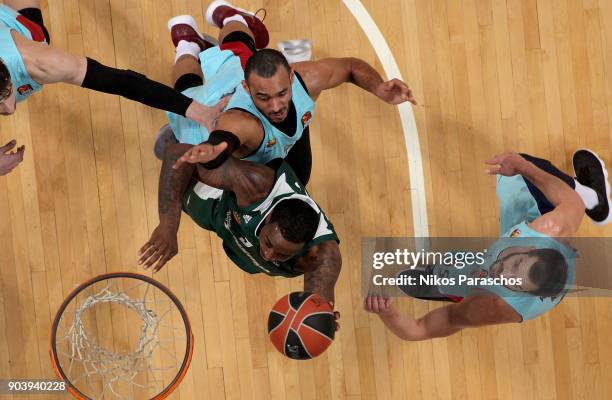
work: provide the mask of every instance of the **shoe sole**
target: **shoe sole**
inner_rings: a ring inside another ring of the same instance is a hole
[[[205,15],[206,22],[210,25],[217,27],[218,27],[214,22],[212,17],[215,9],[220,6],[227,6],[233,8],[237,10],[242,11],[244,10],[242,10],[232,5],[232,4],[225,0],[214,0],[214,1],[210,3],[206,10]]]
[[[604,162],[595,152],[589,149],[583,148],[575,151],[572,157],[572,161],[575,154],[580,151],[586,151],[594,155],[600,164],[604,175],[605,184],[606,192],[606,199],[608,202],[609,208],[610,210],[608,216],[605,220],[598,222],[591,219],[592,223],[599,226],[603,226],[608,224],[612,222],[612,209],[610,206],[612,202],[610,197],[611,193],[611,189],[609,181],[609,175]],[[572,163],[572,167],[574,171],[574,176],[578,177],[574,168],[573,161]]]
[[[197,23],[194,18],[190,15],[180,15],[172,18],[167,22],[167,26],[169,31],[171,31],[173,26],[180,24],[188,25],[194,29],[196,33],[201,37],[199,38],[205,39],[200,33],[198,28]]]

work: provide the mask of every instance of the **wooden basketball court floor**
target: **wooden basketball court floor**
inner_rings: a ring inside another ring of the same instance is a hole
[[[172,399],[603,399],[612,396],[612,307],[611,299],[569,298],[546,316],[521,324],[466,330],[449,338],[404,344],[361,308],[360,239],[365,236],[411,236],[413,231],[406,149],[397,109],[347,84],[321,95],[312,128],[313,168],[310,192],[334,222],[342,241],[343,270],[336,288],[336,308],[342,313],[341,328],[332,347],[322,356],[310,362],[289,361],[276,352],[266,337],[267,312],[279,296],[302,289],[302,280],[273,279],[266,276],[248,276],[227,261],[216,237],[198,229],[184,216],[179,235],[180,254],[154,277],[171,288],[184,303],[192,321],[196,344],[191,369]],[[498,229],[494,179],[483,174],[483,159],[509,149],[546,157],[566,171],[571,171],[571,153],[579,147],[590,147],[612,163],[612,0],[364,0],[363,4],[382,32],[420,105],[414,108],[421,146],[430,235],[435,236],[496,236]],[[0,378],[53,378],[48,352],[51,320],[63,298],[80,282],[104,271],[138,271],[136,252],[157,225],[157,181],[160,165],[151,152],[155,134],[165,120],[163,113],[126,100],[65,85],[51,85],[19,106],[15,117],[0,119],[0,134],[3,144],[14,137],[27,146],[23,164],[0,182]],[[172,15],[193,14],[202,27],[206,0],[65,0],[43,2],[44,16],[55,46],[98,59],[105,64],[133,69],[168,84],[174,54],[165,23]],[[359,24],[340,0],[242,0],[237,5],[251,9],[266,7],[272,46],[280,39],[309,37],[314,41],[314,58],[356,56],[383,70]],[[436,305],[401,298],[397,302],[405,312],[418,317]],[[612,228],[596,228],[585,220],[579,236],[612,236]]]

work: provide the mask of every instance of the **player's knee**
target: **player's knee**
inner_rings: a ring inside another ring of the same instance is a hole
[[[201,86],[204,84],[203,78],[197,74],[192,73],[188,73],[179,77],[176,81],[174,85],[174,89],[180,92],[182,92],[187,89],[194,87]]]
[[[224,44],[232,42],[238,42],[242,43],[253,52],[257,50],[255,45],[255,41],[251,34],[247,33],[246,31],[242,31],[238,30],[239,31],[233,31],[228,33],[222,37],[221,44]]]

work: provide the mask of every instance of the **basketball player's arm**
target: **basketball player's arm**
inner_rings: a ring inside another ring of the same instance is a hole
[[[212,124],[229,100],[229,96],[213,107],[207,107],[165,85],[147,78],[145,75],[129,70],[118,69],[106,66],[92,59],[69,53],[63,50],[41,43],[29,40],[13,31],[13,38],[23,58],[26,69],[32,78],[40,84],[45,84],[63,82],[106,93],[118,95],[141,103],[156,108],[182,115],[199,123],[211,130]]]
[[[149,240],[139,249],[139,263],[146,269],[155,264],[152,272],[156,272],[178,253],[177,235],[182,211],[182,199],[188,185],[194,173],[195,168],[190,163],[176,169],[172,168],[173,164],[192,146],[187,144],[171,144],[167,147],[160,174],[158,196],[158,204],[159,224],[153,232]]]
[[[215,129],[233,133],[240,141],[239,146],[235,149],[233,154],[238,158],[247,156],[257,150],[263,137],[263,128],[259,120],[248,113],[236,109],[232,109],[224,112],[220,115],[215,125]]]
[[[465,298],[462,302],[449,305],[436,309],[417,319],[410,318],[397,310],[391,300],[379,296],[369,295],[364,302],[364,308],[368,311],[378,314],[385,325],[395,334],[403,340],[412,341],[417,341],[449,336],[463,329],[488,325],[516,322],[522,322],[521,316],[504,301],[497,296],[487,295],[472,296]]]
[[[296,265],[297,268],[305,271],[304,278],[304,291],[316,293],[328,301],[334,303],[334,290],[335,284],[340,274],[342,262],[340,250],[336,241],[330,240],[314,246],[310,248],[306,254],[302,256]]]
[[[347,82],[352,83],[375,95],[384,101],[391,104],[398,104],[409,101],[416,105],[416,102],[410,89],[405,83],[398,79],[392,79],[385,82],[379,73],[367,63],[360,59],[350,57],[348,58],[328,58],[317,61],[300,62],[291,65],[299,73],[307,87],[310,95],[313,99],[317,98],[323,90],[331,89]]]
[[[227,141],[214,145],[205,143],[192,147],[181,156],[175,163],[173,168],[180,169],[186,164],[194,164],[197,168],[199,180],[208,185],[220,189],[235,192],[238,206],[243,207],[248,206],[266,197],[274,186],[275,174],[274,170],[264,165],[241,160],[231,155],[220,165],[212,169],[204,167],[205,163],[215,160],[227,147]]]
[[[495,166],[488,169],[488,173],[497,173],[508,176],[520,174],[534,184],[545,196],[556,209],[545,214],[529,224],[532,229],[552,237],[562,237],[573,236],[579,228],[584,215],[585,206],[578,194],[572,188],[559,178],[541,169],[518,154],[509,152],[495,156],[486,163]]]
[[[38,0],[4,0],[3,3],[7,6],[11,8],[16,11],[23,10],[21,9],[32,7],[41,9],[40,8],[40,1]]]

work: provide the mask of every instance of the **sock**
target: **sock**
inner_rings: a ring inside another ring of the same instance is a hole
[[[597,193],[592,188],[585,186],[581,184],[575,179],[575,190],[584,202],[586,209],[592,209],[599,204]]]
[[[193,42],[189,42],[185,40],[180,40],[176,48],[175,64],[179,58],[184,55],[190,55],[197,59],[200,52],[200,48],[198,44]]]
[[[242,15],[236,14],[236,15],[229,17],[225,18],[223,21],[223,26],[231,22],[238,22],[248,27],[248,25],[245,19]]]

